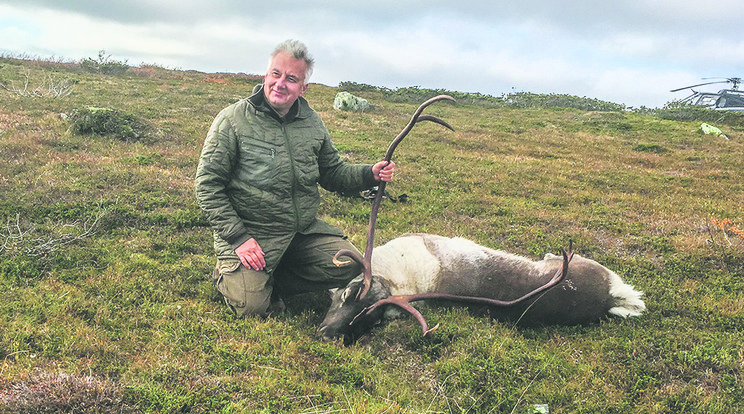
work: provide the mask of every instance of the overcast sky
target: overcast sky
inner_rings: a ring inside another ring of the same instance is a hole
[[[556,93],[590,97],[634,107],[657,107],[688,95],[684,92],[670,93],[672,89],[703,82],[700,78],[744,76],[744,31],[742,25],[744,7],[740,0],[491,0],[423,1],[389,0],[365,1],[334,0],[314,3],[308,1],[262,2],[243,0],[0,0],[0,53],[74,61],[97,57],[99,50],[131,65],[154,64],[173,69],[264,74],[272,47],[286,39],[298,39],[306,43],[317,63],[312,82],[336,87],[342,80],[392,88],[414,86],[495,95],[513,92]],[[704,90],[717,90],[727,85],[714,85]]]

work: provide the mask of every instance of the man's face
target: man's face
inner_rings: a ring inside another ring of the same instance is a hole
[[[269,103],[281,116],[285,116],[296,100],[305,93],[308,85],[304,83],[307,70],[307,66],[304,60],[297,60],[283,52],[279,52],[272,60],[265,78],[264,85],[264,93]]]

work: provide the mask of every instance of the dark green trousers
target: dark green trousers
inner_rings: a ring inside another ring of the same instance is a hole
[[[297,234],[287,249],[275,271],[270,273],[246,268],[238,259],[218,259],[215,271],[215,286],[223,296],[228,306],[239,315],[246,316],[256,315],[265,316],[275,309],[271,306],[282,298],[301,293],[324,290],[345,286],[352,279],[362,273],[363,267],[354,261],[338,267],[332,261],[333,256],[341,249],[357,250],[346,238],[328,235],[307,235]]]

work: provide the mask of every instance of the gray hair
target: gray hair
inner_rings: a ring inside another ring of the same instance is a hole
[[[314,66],[314,59],[310,54],[306,46],[300,41],[290,39],[283,42],[276,46],[276,47],[270,56],[269,66],[278,53],[285,53],[297,60],[304,60],[306,64],[307,68],[306,74],[304,82],[305,84],[309,83],[310,76],[312,75]]]

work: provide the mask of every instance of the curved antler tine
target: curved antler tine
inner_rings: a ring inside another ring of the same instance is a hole
[[[365,297],[371,286],[371,266],[370,262],[366,261],[362,255],[356,251],[346,249],[342,249],[335,254],[332,260],[336,266],[342,266],[351,262],[349,261],[338,260],[341,256],[345,256],[362,265],[364,269],[363,272],[364,276],[363,287],[357,294],[357,298],[361,300]]]
[[[445,121],[437,117],[429,115],[423,115],[419,116],[416,122],[427,121],[431,121],[443,126],[453,131],[454,131],[454,128]]]
[[[561,282],[567,276],[568,272],[568,268],[569,264],[573,257],[573,243],[572,239],[569,239],[569,247],[568,252],[562,249],[561,249],[563,257],[563,264],[561,272],[562,273],[561,278]]]
[[[345,261],[339,260],[340,257],[345,256],[350,258],[354,261],[364,266],[365,264],[364,259],[359,252],[347,249],[340,249],[334,256],[332,260],[335,265],[340,267],[351,262],[349,261]]]
[[[422,111],[428,106],[438,101],[445,100],[449,100],[456,103],[456,99],[448,95],[446,95],[442,94],[431,98],[420,105],[420,106],[414,114],[414,118],[421,114]]]
[[[552,279],[545,285],[541,289],[547,290],[547,288],[552,287],[560,283],[567,277],[569,268],[569,264],[573,257],[572,248],[572,242],[570,242],[569,247],[569,253],[562,249],[561,250],[563,258],[563,262],[561,268],[557,270]]]
[[[394,304],[407,311],[413,315],[419,323],[422,329],[423,335],[425,336],[434,330],[429,329],[427,324],[423,315],[408,302],[402,298],[397,300],[391,301],[391,304]]]
[[[415,297],[415,295],[407,296],[401,296],[393,296],[380,300],[372,305],[367,307],[354,317],[350,324],[353,325],[359,317],[360,317],[371,312],[381,305],[395,305],[412,314],[420,324],[424,336],[428,335],[439,327],[438,323],[434,328],[429,329],[424,317],[419,311],[410,304],[409,300]]]
[[[450,100],[456,103],[456,100],[450,96],[446,95],[438,95],[422,103],[414,113],[409,122],[406,126],[393,141],[390,145],[384,159],[386,161],[390,161],[393,153],[395,149],[400,142],[410,131],[418,121],[424,109],[435,102],[443,100]],[[446,126],[450,129],[453,130],[451,126]],[[428,115],[426,120],[430,120]]]

